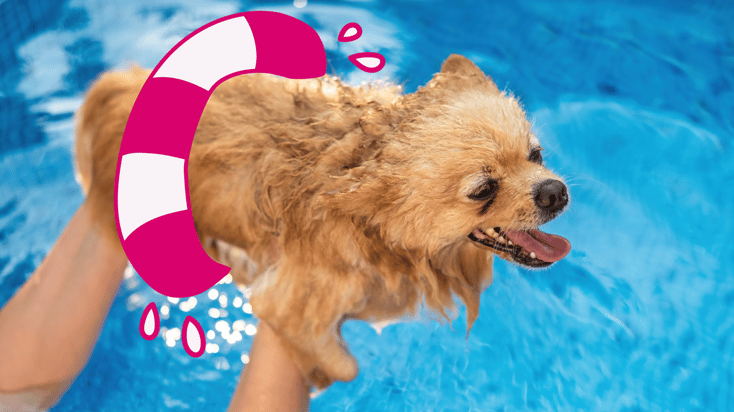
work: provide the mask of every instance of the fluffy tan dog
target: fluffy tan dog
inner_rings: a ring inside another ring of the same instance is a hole
[[[253,312],[276,331],[310,383],[324,388],[336,380],[349,381],[358,374],[358,365],[341,340],[340,325],[349,318],[378,323],[416,313],[422,303],[443,316],[454,309],[454,294],[466,304],[469,329],[477,317],[481,292],[492,282],[492,255],[530,267],[544,267],[564,257],[571,247],[565,239],[535,229],[557,215],[569,201],[564,183],[542,165],[541,149],[517,100],[502,91],[476,66],[463,56],[451,55],[430,82],[414,94],[402,95],[397,86],[353,88],[331,78],[297,81],[253,73],[234,78],[217,87],[199,123],[189,162],[189,185],[194,219],[201,239],[213,257],[230,265],[241,248],[248,255],[233,272],[236,282],[250,286]],[[77,165],[82,185],[106,234],[117,239],[113,205],[114,177],[120,143],[129,113],[149,71],[135,69],[103,75],[92,87],[78,116]]]

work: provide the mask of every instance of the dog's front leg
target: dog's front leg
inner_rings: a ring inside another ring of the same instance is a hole
[[[360,282],[355,282],[356,274],[334,273],[324,268],[302,267],[282,258],[278,265],[259,277],[253,285],[251,299],[254,314],[262,321],[266,322],[273,328],[293,357],[305,378],[313,385],[320,388],[328,387],[334,380],[349,381],[355,378],[358,372],[358,366],[356,361],[346,348],[340,334],[341,323],[347,315],[358,312],[364,305],[364,294]]]

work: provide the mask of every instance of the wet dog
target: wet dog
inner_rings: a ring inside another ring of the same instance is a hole
[[[563,181],[543,166],[541,147],[517,99],[501,90],[471,60],[452,54],[426,86],[404,96],[398,86],[350,87],[333,78],[294,81],[268,75],[248,74],[225,81],[214,92],[199,123],[189,160],[189,187],[193,216],[201,240],[213,257],[232,267],[235,281],[250,288],[253,313],[275,330],[307,379],[315,386],[326,387],[335,380],[349,381],[358,374],[358,366],[341,339],[340,326],[347,319],[382,322],[414,314],[423,305],[444,316],[454,309],[454,295],[466,304],[469,329],[477,317],[481,292],[492,282],[492,260],[494,255],[526,267],[545,267],[563,258],[571,249],[567,239],[540,231],[538,227],[561,213],[570,199]],[[120,142],[135,99],[150,72],[137,68],[102,75],[90,90],[79,113],[76,153],[78,175],[102,231],[118,240],[113,204],[114,181]]]

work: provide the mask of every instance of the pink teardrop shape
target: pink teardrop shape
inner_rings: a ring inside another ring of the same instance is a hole
[[[357,67],[362,70],[369,73],[375,73],[380,71],[385,66],[386,62],[384,56],[378,53],[372,52],[361,52],[348,56],[349,60]],[[377,62],[374,62],[376,58]]]
[[[139,325],[139,331],[142,337],[147,340],[153,340],[158,335],[160,328],[160,321],[157,307],[153,301],[146,306],[143,312]]]
[[[355,22],[351,22],[342,27],[338,36],[338,42],[350,42],[356,40],[360,38],[363,32],[361,26]],[[347,35],[347,33],[350,29],[354,29],[356,32],[356,34],[351,34]]]
[[[182,341],[184,349],[191,357],[198,358],[204,353],[206,344],[205,337],[203,329],[197,320],[191,316],[187,316],[184,321],[182,329]],[[189,333],[191,333],[192,342],[189,339]],[[190,330],[191,326],[195,329]]]

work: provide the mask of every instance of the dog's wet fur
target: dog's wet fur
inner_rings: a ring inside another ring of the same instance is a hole
[[[248,74],[225,81],[214,92],[199,123],[189,161],[189,188],[194,219],[200,239],[212,257],[233,267],[234,281],[250,287],[253,313],[275,330],[309,382],[318,387],[355,378],[359,368],[340,337],[341,323],[347,319],[381,322],[413,315],[423,305],[444,316],[454,310],[454,295],[466,304],[469,329],[477,317],[481,293],[492,281],[493,255],[527,266],[547,266],[516,249],[484,237],[490,228],[524,230],[536,228],[560,213],[568,201],[562,180],[543,166],[538,142],[517,99],[503,91],[471,61],[459,55],[451,55],[426,86],[405,96],[398,85],[351,87],[334,78],[291,80],[268,75]],[[102,75],[91,88],[77,118],[76,158],[78,175],[101,229],[119,243],[113,208],[114,182],[120,143],[131,108],[150,71],[134,68]]]

